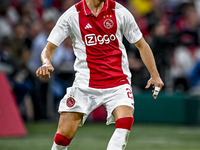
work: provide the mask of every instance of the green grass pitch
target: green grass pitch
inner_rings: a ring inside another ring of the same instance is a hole
[[[126,150],[200,150],[200,127],[194,126],[173,125],[145,124],[139,124],[135,123],[132,128],[132,129],[127,146]],[[53,138],[58,124],[46,123],[33,123],[26,125],[28,131],[28,135],[24,137],[16,138],[0,138],[0,150],[50,150],[53,142]],[[70,147],[69,145],[69,150],[106,150],[106,146],[116,126],[112,125],[107,126],[103,123],[88,123],[86,122],[84,126],[79,128],[75,137],[72,141]]]

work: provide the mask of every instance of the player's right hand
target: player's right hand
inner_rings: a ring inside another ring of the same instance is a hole
[[[54,67],[50,64],[45,64],[41,66],[41,68],[40,66],[36,72],[37,77],[42,78],[50,78],[50,72],[54,71]]]

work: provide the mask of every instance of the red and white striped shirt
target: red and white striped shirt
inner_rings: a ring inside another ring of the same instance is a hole
[[[70,8],[60,17],[48,38],[48,41],[58,46],[59,46],[64,39],[70,36],[72,40],[74,52],[76,59],[74,64],[74,68],[76,72],[75,80],[73,86],[82,86],[95,88],[102,89],[114,87],[124,84],[130,84],[131,74],[129,70],[129,67],[126,50],[122,42],[123,34],[130,43],[134,43],[142,38],[142,34],[136,23],[134,18],[130,12],[124,7],[118,3],[112,0],[105,1],[103,9],[97,17],[94,16],[86,5],[85,0],[83,0],[78,3]]]

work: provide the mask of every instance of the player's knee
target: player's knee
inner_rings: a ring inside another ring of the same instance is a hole
[[[120,128],[124,129],[131,130],[132,124],[133,126],[134,118],[132,117],[125,117],[123,118],[119,118],[116,122],[116,128]]]
[[[58,145],[64,146],[68,146],[70,143],[72,139],[68,138],[65,136],[59,133],[56,133],[54,138],[54,142]]]
[[[65,129],[67,128],[58,127],[57,132],[58,133],[70,139],[73,139],[76,132],[76,130],[72,128],[69,128]]]

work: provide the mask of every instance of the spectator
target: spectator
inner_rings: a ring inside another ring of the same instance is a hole
[[[199,38],[198,32],[199,30],[199,25],[198,16],[194,6],[192,3],[184,3],[180,5],[179,12],[179,16],[175,23],[175,27],[177,34],[178,44],[176,48],[175,49],[173,56],[173,63],[174,61],[172,68],[172,75],[174,79],[175,85],[175,91],[185,91],[189,89],[190,85],[187,75],[197,62],[197,57],[196,55],[198,50],[199,44],[198,40]]]
[[[35,72],[39,65],[40,67],[41,63],[41,60],[37,57],[41,55],[40,54],[44,46],[45,46],[46,40],[47,37],[54,26],[59,14],[57,10],[55,8],[51,9],[47,9],[44,11],[43,18],[43,23],[44,27],[43,31],[36,36],[33,41],[31,50],[32,48],[31,56],[27,63],[29,68],[32,72]]]
[[[32,90],[32,86],[30,74],[25,65],[25,63],[29,56],[29,50],[26,41],[26,29],[23,24],[19,24],[14,27],[14,35],[13,39],[9,40],[8,38],[4,38],[2,41],[2,51],[1,55],[2,61],[8,65],[12,68],[12,72],[8,74],[7,74],[10,80],[11,86],[12,84],[13,91],[16,97],[17,102],[21,109],[20,108],[23,118],[29,120],[33,120],[34,113],[33,112],[33,107],[31,95]]]
[[[149,28],[150,34],[151,39],[150,44],[152,48],[152,50],[154,54],[158,70],[159,70],[161,78],[163,79],[166,84],[165,85],[164,89],[169,90],[171,91],[173,87],[171,73],[170,75],[171,63],[171,55],[173,48],[174,50],[175,43],[172,39],[170,35],[168,38],[167,33],[166,26],[162,24],[164,23],[159,22],[157,24],[153,25]]]
[[[8,0],[1,0],[0,3],[0,40],[5,37],[7,37],[11,38],[13,35],[13,28],[12,30],[13,25],[19,21],[19,17],[17,11],[12,7],[10,7],[10,1]]]
[[[189,74],[189,77],[191,81],[191,86],[194,87],[200,86],[200,61],[198,61],[196,65],[194,67]]]
[[[29,59],[28,59],[26,63],[29,69],[35,77],[35,72],[37,68],[37,67],[41,65],[41,60],[37,57],[39,57],[42,50],[45,45],[46,41],[46,39],[48,36],[53,27],[54,26],[58,16],[56,15],[60,14],[58,12],[55,8],[53,9],[46,9],[43,14],[43,23],[44,29],[41,30],[40,27],[41,26],[39,21],[35,22],[35,26],[36,25],[39,27],[32,26],[32,30],[34,31],[35,30],[36,31],[34,35],[32,31],[30,33],[30,37],[32,34],[33,41],[32,39],[31,50],[31,55]],[[35,93],[34,97],[35,113],[35,119],[37,120],[44,119],[48,119],[47,110],[48,99],[50,100],[48,96],[48,90],[50,90],[49,85],[50,82],[48,82],[44,80],[38,80],[36,77],[34,80],[35,85],[34,88]]]

